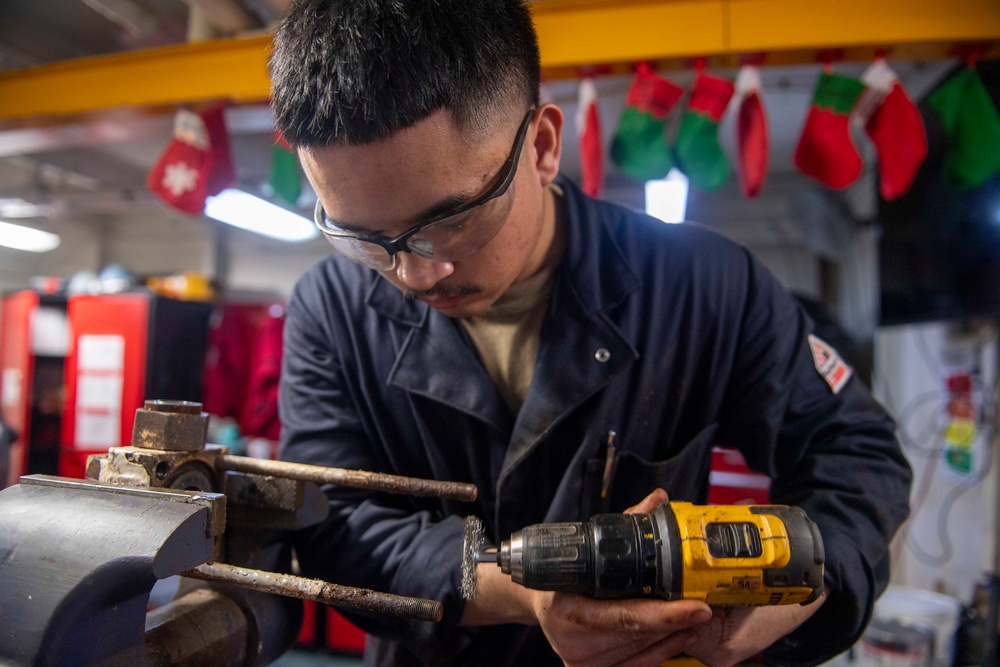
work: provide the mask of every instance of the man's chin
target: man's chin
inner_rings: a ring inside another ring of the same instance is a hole
[[[418,298],[432,308],[449,317],[460,318],[469,317],[481,313],[489,306],[482,301],[482,293],[477,293],[443,296],[436,295],[432,296],[422,296]]]
[[[450,317],[467,317],[481,312],[489,306],[489,300],[484,297],[482,287],[471,285],[455,286],[433,289],[426,292],[419,292],[412,290],[403,290],[404,297],[408,299],[415,299],[420,301]]]

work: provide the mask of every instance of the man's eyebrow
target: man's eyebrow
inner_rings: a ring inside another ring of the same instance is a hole
[[[424,210],[416,217],[421,221],[425,221],[435,217],[447,214],[457,209],[461,206],[473,200],[477,193],[458,193],[447,196]]]
[[[326,219],[329,224],[341,230],[368,236],[377,235],[381,233],[381,230],[373,230],[363,227],[347,224],[330,217],[326,215]]]
[[[415,221],[412,226],[452,211],[472,200],[475,195],[471,194],[460,193],[450,195],[429,206],[415,217]],[[384,230],[373,230],[368,228],[341,222],[331,217],[327,216],[329,223],[342,230],[366,235],[380,235]]]

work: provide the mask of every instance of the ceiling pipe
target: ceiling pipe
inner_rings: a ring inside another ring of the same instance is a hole
[[[140,38],[155,33],[159,28],[160,22],[157,16],[144,7],[140,6],[133,0],[82,0],[86,5],[120,27],[133,38]]]
[[[200,38],[204,33],[204,29],[200,22],[207,22],[217,32],[217,36],[226,36],[235,35],[248,30],[261,27],[260,23],[252,16],[235,0],[185,0],[190,9],[189,30],[189,41],[204,41]],[[192,23],[194,30],[194,39],[191,39]]]
[[[219,37],[220,33],[212,23],[208,19],[204,12],[198,7],[193,4],[189,6],[187,30],[187,40],[191,43],[209,41]]]
[[[292,4],[292,0],[265,0],[275,11],[282,15],[286,14],[290,8]]]
[[[269,26],[275,25],[287,14],[290,9],[292,4],[292,0],[242,0],[245,6],[252,11],[265,23]]]

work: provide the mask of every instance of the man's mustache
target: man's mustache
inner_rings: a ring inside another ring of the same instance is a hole
[[[468,284],[438,284],[427,290],[421,291],[407,288],[403,290],[403,296],[407,299],[414,299],[438,297],[449,298],[474,294],[481,292],[482,288],[476,285]]]

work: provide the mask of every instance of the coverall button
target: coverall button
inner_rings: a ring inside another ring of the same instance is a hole
[[[607,349],[603,348],[599,348],[595,353],[594,357],[598,362],[602,363],[606,363],[610,358],[610,353]]]

